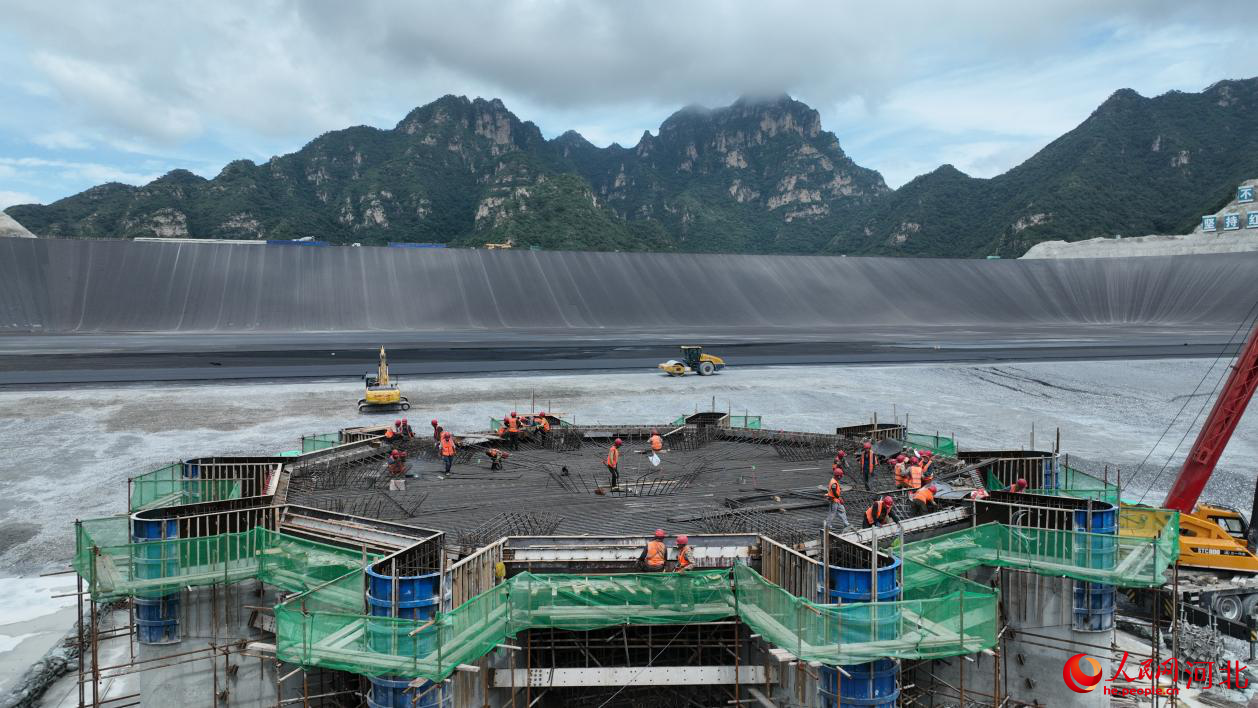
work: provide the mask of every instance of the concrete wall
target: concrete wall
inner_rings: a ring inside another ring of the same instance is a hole
[[[718,328],[772,332],[779,328],[833,328],[992,325],[996,326],[1237,323],[1250,306],[1258,273],[1258,254],[1075,261],[1024,261],[546,252],[275,246],[29,239],[0,239],[0,331],[86,332],[382,330],[386,331],[515,330],[548,334],[613,332],[635,327],[696,332]]]

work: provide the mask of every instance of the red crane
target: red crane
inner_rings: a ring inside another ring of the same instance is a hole
[[[1258,322],[1234,363],[1226,383],[1163,503],[1163,507],[1187,513],[1192,512],[1222,453],[1245,411],[1258,386]]]

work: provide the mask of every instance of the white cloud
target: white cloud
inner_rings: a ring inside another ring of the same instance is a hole
[[[30,140],[35,144],[53,150],[73,149],[80,150],[89,148],[91,144],[84,138],[77,134],[67,131],[53,131],[35,136]]]
[[[31,194],[21,192],[13,191],[0,190],[0,211],[16,204],[23,204],[42,203],[42,200]]]
[[[159,177],[161,173],[137,173],[119,169],[112,166],[98,163],[43,159],[44,158],[0,158],[0,169],[28,168],[34,170],[49,170],[57,172],[64,179],[86,180],[92,183],[107,182],[120,182],[135,185],[145,184]]]

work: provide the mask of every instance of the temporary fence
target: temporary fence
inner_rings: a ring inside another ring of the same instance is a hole
[[[184,476],[184,463],[176,462],[131,479],[130,511],[200,502],[241,498],[241,485],[238,479],[202,479]]]
[[[950,457],[956,457],[958,449],[953,438],[936,434],[928,434],[907,432],[905,441],[910,447],[930,449],[933,453]]]
[[[304,454],[335,447],[341,444],[339,433],[326,433],[307,436],[302,436],[302,442],[301,453]]]

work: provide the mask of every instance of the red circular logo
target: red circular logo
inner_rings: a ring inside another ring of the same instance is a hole
[[[1092,691],[1101,683],[1102,673],[1100,663],[1095,659],[1084,654],[1076,654],[1066,661],[1063,670],[1063,678],[1068,688],[1077,693],[1087,693]]]

